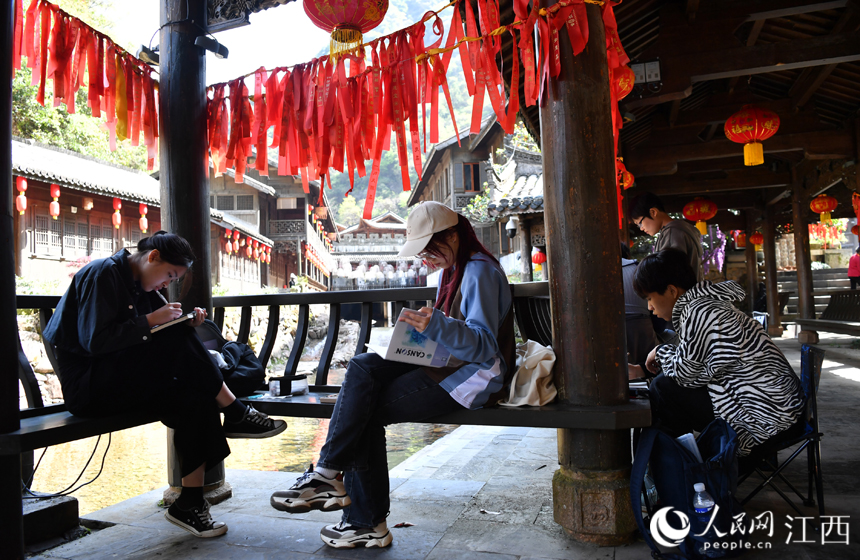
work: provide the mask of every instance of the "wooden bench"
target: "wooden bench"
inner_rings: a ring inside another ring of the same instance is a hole
[[[237,341],[247,342],[251,333],[252,307],[268,307],[269,315],[267,332],[258,356],[265,367],[270,360],[278,332],[281,306],[297,305],[299,309],[295,340],[283,373],[287,375],[295,375],[308,337],[311,305],[330,304],[327,339],[316,370],[316,382],[308,395],[284,400],[258,399],[246,400],[262,411],[275,416],[327,418],[331,416],[333,405],[320,403],[319,396],[339,391],[339,386],[327,385],[328,373],[337,342],[342,304],[359,304],[363,307],[356,353],[364,352],[371,333],[373,304],[392,301],[395,318],[406,305],[423,305],[435,298],[436,288],[407,288],[401,289],[213,297],[214,320],[222,330],[226,308],[242,308]],[[95,419],[86,419],[72,416],[63,404],[44,406],[36,378],[19,342],[19,372],[29,407],[21,412],[21,428],[14,432],[0,435],[0,455],[14,455],[49,446],[125,429],[155,421],[155,416],[143,414],[127,414]],[[616,430],[650,425],[650,410],[647,401],[636,400],[620,406],[586,407],[557,403],[542,407],[516,409],[490,408],[473,411],[465,410],[429,419],[427,423],[438,423]],[[547,345],[551,342],[551,323],[547,282],[513,285],[515,317],[520,336]],[[40,324],[44,328],[59,300],[58,296],[24,296],[17,297],[17,309],[38,309]],[[56,360],[50,345],[45,345],[46,354],[57,372]]]
[[[830,297],[827,306],[818,319],[796,319],[796,323],[806,330],[819,331],[860,336],[860,290],[850,290],[829,291]]]

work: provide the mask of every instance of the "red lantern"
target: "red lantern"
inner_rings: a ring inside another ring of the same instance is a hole
[[[238,241],[240,239],[240,235],[241,235],[239,230],[234,230],[233,233],[233,237],[234,241]]]
[[[253,249],[252,248],[250,245],[247,245],[246,248],[246,256],[247,258],[251,258]]]
[[[58,201],[60,194],[60,187],[55,184],[51,184],[50,189],[50,194],[53,200],[49,205],[49,213],[55,221],[58,217],[60,212],[60,207]]]
[[[780,124],[780,119],[774,112],[752,105],[745,105],[741,110],[733,115],[726,121],[724,129],[726,137],[733,142],[744,144],[744,151],[745,165],[749,166],[760,165],[764,162],[762,141],[771,137],[778,131]]]
[[[856,225],[854,225],[851,229],[851,233],[855,235],[856,236],[860,237],[860,226]]]
[[[228,239],[225,244],[225,252],[228,254],[232,254],[233,249],[232,244],[232,242]]]
[[[330,56],[334,59],[343,54],[355,52],[363,42],[363,35],[377,26],[382,22],[388,8],[388,0],[374,0],[359,2],[352,0],[304,0],[303,5],[306,14],[317,27],[331,33],[330,50]]]
[[[19,194],[16,198],[16,208],[21,216],[25,213],[27,206],[27,201],[25,193],[27,189],[27,182],[26,178],[20,176],[16,178],[16,187],[19,193]]]
[[[754,232],[749,238],[750,243],[754,244],[757,251],[761,250],[761,246],[764,241],[763,235],[758,232]]]
[[[635,73],[627,66],[621,66],[612,71],[616,89],[617,99],[620,100],[627,96],[632,90],[635,84]]]
[[[634,182],[634,178],[633,174],[629,172],[623,162],[623,158],[618,157],[616,161],[616,167],[617,181],[618,185],[624,189],[630,188]]]
[[[142,203],[139,206],[140,219],[139,220],[139,227],[142,233],[147,233],[148,227],[148,221],[146,215],[148,212],[148,208],[146,204]]]
[[[230,229],[225,229],[225,237],[226,239],[230,239],[232,237],[233,231]]]
[[[700,198],[696,198],[683,208],[683,215],[688,220],[696,222],[696,226],[702,235],[707,234],[707,226],[705,221],[714,217],[717,212],[717,208],[716,204],[709,200]]]
[[[532,257],[532,261],[534,264],[541,265],[547,261],[546,254],[539,250],[538,249]]]
[[[860,194],[856,193],[852,193],[852,206],[856,217],[860,222]],[[26,185],[25,188],[26,190]]]
[[[826,223],[831,223],[831,217],[830,213],[835,210],[838,204],[837,200],[833,197],[826,194],[821,194],[812,200],[810,204],[810,209],[814,212],[820,214],[820,221]]]
[[[116,229],[119,229],[122,221],[120,211],[122,207],[122,201],[118,198],[113,198],[113,207],[115,211],[112,217],[112,222]]]

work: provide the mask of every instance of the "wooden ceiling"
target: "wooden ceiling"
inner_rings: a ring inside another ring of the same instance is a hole
[[[835,217],[852,217],[850,194],[859,188],[857,171],[860,104],[860,3],[856,0],[625,0],[615,8],[621,39],[632,62],[660,61],[662,84],[632,92],[620,105],[626,121],[620,137],[620,152],[637,181],[628,195],[646,190],[657,193],[672,208],[704,194],[725,208],[760,209],[775,203],[780,213],[788,209],[793,176],[799,179],[805,196],[825,190],[840,201]],[[726,139],[722,128],[727,118],[749,102],[774,110],[782,119],[778,134],[764,142],[765,165],[753,167],[743,166],[743,147]],[[537,139],[541,136],[538,107],[521,109],[522,120]],[[502,22],[514,21],[511,2],[502,2]],[[510,78],[510,39],[501,52],[508,53],[500,65]]]

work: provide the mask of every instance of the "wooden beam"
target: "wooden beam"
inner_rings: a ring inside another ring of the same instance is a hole
[[[659,196],[668,194],[687,195],[703,194],[719,192],[748,190],[787,186],[791,184],[791,175],[787,172],[776,173],[764,166],[758,166],[754,168],[740,169],[714,174],[685,175],[677,174],[669,176],[653,177],[645,177],[636,181],[636,187],[630,191],[632,195],[644,191],[649,191]]]
[[[743,147],[724,138],[705,143],[658,146],[643,145],[628,151],[625,160],[626,167],[637,177],[673,174],[677,168],[678,162],[722,158],[736,155],[742,157]],[[837,159],[851,157],[855,151],[853,133],[842,130],[820,130],[811,132],[792,134],[778,134],[763,143],[765,154],[774,153],[803,151],[809,159]]]
[[[795,82],[789,93],[795,107],[803,107],[839,64],[833,63],[821,67],[805,69]],[[832,29],[831,34],[837,34],[845,32],[856,33],[860,25],[860,19],[856,10],[849,5]]]
[[[694,83],[719,79],[842,63],[860,60],[860,33],[841,33],[829,36],[750,46],[738,46],[727,48],[725,44],[714,44],[712,49],[699,52],[674,45],[659,44],[660,48],[648,49],[642,59],[660,58],[661,72],[664,79],[660,94],[630,101],[623,106],[627,110],[687,97],[691,92]],[[683,43],[694,40],[694,36],[676,40]]]
[[[793,104],[791,98],[786,98],[774,100],[759,100],[750,95],[738,95],[736,101],[725,102],[718,105],[708,106],[698,109],[680,112],[675,123],[676,126],[704,126],[714,124],[723,125],[730,116],[740,110],[743,105],[753,103],[760,107],[770,110],[778,114],[782,119],[791,117]]]
[[[842,159],[823,162],[813,166],[802,175],[802,187],[800,193],[801,198],[809,200],[843,181],[850,189],[852,184],[856,184],[858,173],[857,161],[853,159]]]
[[[706,2],[697,12],[697,23],[701,24],[728,19],[741,19],[746,22],[770,19],[843,8],[850,3],[850,0],[821,1],[809,0],[762,0],[755,2],[747,0],[729,0],[717,2]]]
[[[685,9],[686,17],[689,22],[693,22],[695,19],[697,11],[699,7],[699,0],[686,0],[686,7]]]

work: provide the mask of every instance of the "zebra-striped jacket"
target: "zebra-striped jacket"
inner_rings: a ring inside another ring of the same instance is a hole
[[[691,388],[707,386],[716,416],[728,422],[739,436],[738,455],[747,455],[750,449],[791,426],[798,418],[804,406],[799,380],[784,355],[765,332],[760,324],[734,307],[731,301],[744,300],[745,292],[738,283],[731,281],[715,284],[705,281],[697,284],[680,297],[673,308],[672,320],[680,341],[678,345],[661,345],[656,352],[663,374],[672,378],[681,386]]]

